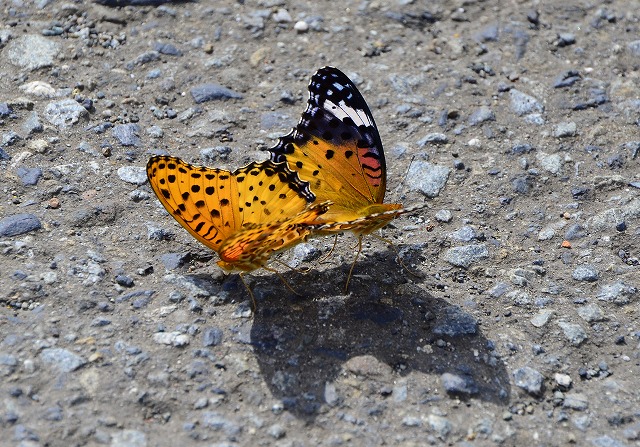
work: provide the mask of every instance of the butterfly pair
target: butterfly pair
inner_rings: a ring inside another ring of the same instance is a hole
[[[424,207],[404,208],[399,204],[383,203],[386,185],[386,168],[382,143],[372,115],[364,99],[351,80],[335,67],[324,67],[314,74],[310,83],[308,105],[296,127],[272,148],[270,160],[252,163],[233,172],[190,165],[177,158],[165,156],[153,156],[147,164],[147,175],[152,188],[168,212],[199,241],[219,254],[218,265],[227,270],[250,271],[265,266],[271,256],[315,236],[351,231],[360,238],[384,226],[399,215]]]

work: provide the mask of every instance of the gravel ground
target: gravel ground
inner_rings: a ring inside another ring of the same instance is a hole
[[[194,1],[113,7],[110,1],[3,0],[0,24],[0,156],[2,201],[0,211],[0,446],[36,446],[423,445],[640,446],[640,273],[640,1],[605,2],[453,1]],[[367,238],[347,295],[343,289],[354,254],[354,237],[339,236],[336,251],[323,261],[334,243],[331,238],[313,240],[283,255],[281,260],[311,272],[281,271],[301,297],[289,292],[276,275],[262,270],[248,276],[259,306],[255,315],[238,275],[224,275],[213,262],[216,258],[169,217],[148,187],[144,167],[150,154],[168,153],[192,162],[233,169],[258,158],[296,123],[305,106],[309,76],[324,64],[336,66],[353,78],[371,107],[387,152],[389,202],[431,205],[422,215],[403,216],[380,233],[394,244],[410,275],[398,262],[395,250],[374,237]]]

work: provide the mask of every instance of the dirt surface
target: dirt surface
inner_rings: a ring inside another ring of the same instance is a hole
[[[0,208],[0,445],[4,446],[451,445],[589,445],[610,447],[640,445],[640,328],[638,310],[640,279],[640,2],[421,1],[363,2],[209,1],[119,7],[48,0],[2,1],[0,27],[0,156],[2,202]],[[372,109],[386,150],[389,202],[431,205],[422,215],[403,216],[380,233],[394,244],[411,275],[399,264],[395,250],[373,236],[366,239],[347,294],[342,291],[355,253],[353,236],[341,235],[331,256],[332,238],[316,239],[279,258],[309,272],[305,274],[274,264],[300,296],[293,295],[274,273],[263,271],[246,276],[258,301],[255,315],[239,276],[222,274],[211,251],[198,243],[165,212],[147,184],[144,167],[151,154],[171,154],[192,162],[231,169],[268,157],[264,151],[295,124],[305,107],[309,77],[325,64],[338,67],[353,79]],[[217,84],[218,99],[196,103],[202,84]]]

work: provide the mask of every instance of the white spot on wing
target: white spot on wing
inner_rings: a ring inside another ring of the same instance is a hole
[[[327,99],[323,103],[323,108],[338,118],[344,121],[345,118],[350,117],[357,127],[363,125],[368,127],[372,127],[374,126],[373,122],[367,113],[361,109],[355,109],[347,105],[344,101],[340,101],[337,105],[333,102]]]

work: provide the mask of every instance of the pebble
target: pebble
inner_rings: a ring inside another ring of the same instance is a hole
[[[161,255],[160,259],[164,266],[168,270],[174,270],[179,268],[185,264],[188,260],[190,254],[182,252],[184,253],[169,253]]]
[[[110,447],[147,447],[147,439],[145,433],[141,431],[129,429],[124,429],[126,430],[117,431],[111,434]]]
[[[12,110],[6,102],[0,102],[0,118],[3,118],[11,115],[12,114]]]
[[[596,322],[605,321],[604,313],[602,309],[596,304],[588,304],[577,309],[578,315],[584,320],[589,323]]]
[[[418,147],[422,148],[429,144],[438,145],[442,144],[446,144],[449,142],[448,138],[445,134],[439,133],[432,133],[428,134],[417,142]]]
[[[128,183],[137,185],[139,186],[145,184],[147,180],[146,168],[139,166],[123,166],[117,169],[117,173],[118,177],[123,181]]]
[[[578,223],[573,224],[566,230],[564,238],[570,241],[581,239],[586,236],[585,227]]]
[[[16,171],[17,176],[19,177],[24,186],[36,186],[43,173],[41,168],[31,168],[19,167]]]
[[[531,182],[527,176],[519,176],[512,180],[511,184],[513,191],[519,194],[526,194],[530,191],[532,186]]]
[[[560,388],[564,389],[568,389],[570,388],[572,384],[572,380],[570,376],[566,374],[557,373],[554,375],[554,379],[556,383]]]
[[[215,346],[221,344],[223,337],[223,331],[220,329],[212,327],[208,327],[203,330],[202,342],[204,347]]]
[[[28,34],[9,41],[2,53],[3,58],[6,58],[7,62],[27,70],[31,71],[51,66],[55,63],[57,55],[63,52],[60,44],[53,40],[39,35]]]
[[[155,126],[151,126],[146,129],[146,134],[153,138],[161,138],[164,136],[164,132],[162,128],[158,126],[154,125]]]
[[[555,127],[553,132],[553,136],[557,138],[563,138],[572,137],[576,135],[577,130],[577,126],[575,122],[562,122]]]
[[[469,242],[478,237],[478,236],[474,228],[470,226],[464,226],[449,234],[451,239],[460,242]]]
[[[452,221],[453,215],[451,211],[449,210],[440,210],[435,214],[434,218],[435,216],[436,221],[443,223],[448,223]]]
[[[450,421],[446,418],[442,416],[434,414],[430,414],[427,418],[427,422],[431,430],[435,432],[436,436],[442,440],[446,439],[450,433],[452,429],[452,425]]]
[[[402,425],[409,427],[418,427],[422,425],[422,421],[420,417],[414,416],[405,416],[402,420]]]
[[[536,158],[542,169],[552,174],[557,175],[560,173],[563,165],[563,160],[559,154],[548,154],[543,152],[539,152],[536,154]]]
[[[277,23],[289,23],[293,20],[290,14],[286,9],[282,8],[278,8],[276,12],[272,15],[273,20]]]
[[[509,90],[511,102],[511,108],[518,116],[526,115],[534,113],[540,113],[544,112],[544,106],[535,98],[516,89]]]
[[[627,284],[622,281],[618,281],[613,283],[602,286],[597,296],[598,300],[609,302],[619,305],[629,304],[638,294],[638,289]],[[0,234],[1,236],[1,229]]]
[[[294,30],[299,33],[305,33],[309,30],[309,26],[307,22],[300,20],[302,21],[297,21],[294,26]]]
[[[244,98],[241,94],[217,84],[202,84],[192,88],[190,92],[194,101],[198,104],[214,100],[240,99]]]
[[[242,427],[224,416],[223,414],[215,412],[203,412],[201,419],[202,426],[213,429],[217,431],[223,431],[228,437],[232,437],[238,435],[242,431]]]
[[[545,326],[549,321],[555,312],[551,310],[540,310],[530,321],[533,326],[539,328]]]
[[[577,82],[581,80],[580,74],[577,70],[568,70],[562,73],[555,78],[553,85],[554,88],[562,88],[569,87],[573,85]]]
[[[140,126],[135,123],[127,123],[125,124],[120,124],[113,127],[112,132],[113,137],[117,139],[119,143],[123,146],[132,146],[139,147],[143,144],[139,136],[140,132]]]
[[[542,388],[544,380],[544,376],[538,371],[530,367],[524,367],[515,370],[513,373],[515,385],[524,390],[531,395],[538,396],[542,393]]]
[[[82,119],[88,120],[89,116],[87,109],[73,99],[63,99],[63,100],[51,102],[46,106],[43,114],[45,119],[55,126],[62,128],[67,128],[77,123]]]
[[[286,430],[279,424],[274,424],[269,427],[267,431],[269,435],[270,435],[275,439],[281,439],[285,437],[286,435]]]
[[[637,40],[627,43],[627,47],[632,55],[638,57],[640,57],[640,40]]]
[[[599,272],[594,266],[590,265],[582,265],[575,268],[572,275],[573,279],[579,281],[596,282],[599,278]]]
[[[226,159],[228,155],[232,152],[232,148],[228,146],[217,146],[213,147],[204,148],[200,151],[200,155],[205,163],[213,163],[219,158]]]
[[[568,393],[564,395],[563,408],[569,408],[578,411],[585,411],[588,407],[588,399],[584,394],[580,393]]]
[[[142,65],[159,60],[160,58],[160,53],[156,51],[149,51],[139,55],[134,59],[125,63],[125,68],[131,71],[137,66]]]
[[[473,264],[488,258],[489,254],[486,244],[473,244],[459,247],[454,247],[450,249],[445,253],[444,260],[457,267],[468,268]]]
[[[173,56],[182,56],[182,51],[178,49],[174,44],[168,43],[155,42],[153,45],[153,50],[157,51],[158,53]]]
[[[153,341],[159,344],[170,345],[177,347],[183,347],[189,345],[190,341],[189,335],[176,331],[172,332],[158,332],[153,335]]]
[[[567,339],[572,345],[577,346],[581,345],[584,341],[588,339],[588,336],[584,329],[579,324],[571,323],[563,321],[559,321],[558,325],[562,330],[564,334]]]
[[[465,312],[456,306],[449,306],[442,310],[437,323],[433,328],[433,333],[437,335],[443,335],[452,337],[477,334],[478,328],[478,322],[473,316]]]
[[[411,164],[408,172],[406,176],[406,183],[410,190],[416,191],[420,192],[430,198],[434,198],[438,196],[446,184],[450,173],[451,169],[443,166],[435,165],[425,161],[418,160],[414,160]]]
[[[455,395],[463,395],[468,396],[477,394],[479,392],[479,388],[471,376],[462,376],[450,373],[443,373],[440,378],[443,386],[448,393]]]
[[[51,84],[41,81],[33,81],[19,86],[19,89],[23,91],[25,94],[34,96],[42,98],[51,98],[55,96],[56,92],[55,88],[52,87]]]
[[[44,128],[39,118],[39,115],[34,110],[28,114],[21,127],[23,132],[25,136],[30,136],[34,133],[43,132]]]
[[[24,213],[8,216],[0,219],[0,237],[9,237],[19,235],[40,229],[43,227],[38,217],[32,214]]]
[[[68,350],[61,348],[46,348],[41,351],[39,356],[43,363],[50,365],[62,372],[71,372],[76,370],[86,364],[88,362],[78,355]]]
[[[469,117],[468,122],[470,126],[475,126],[488,121],[495,121],[496,119],[495,113],[488,107],[480,107],[473,112]]]

